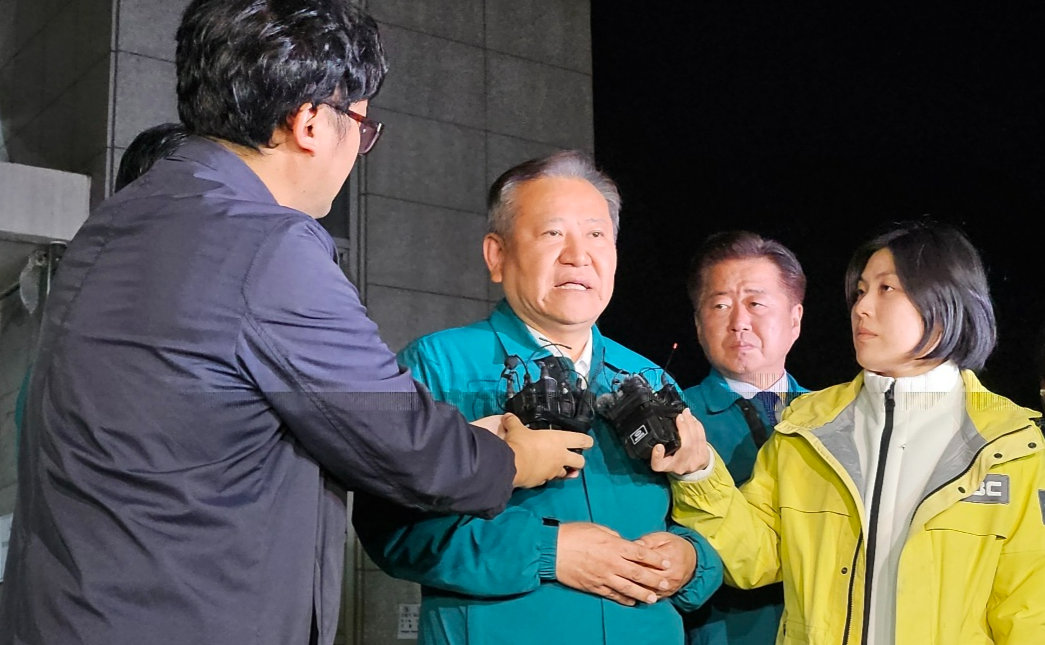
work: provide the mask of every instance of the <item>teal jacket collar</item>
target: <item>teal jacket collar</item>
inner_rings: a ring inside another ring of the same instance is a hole
[[[489,323],[496,334],[507,356],[515,355],[526,362],[553,354],[548,347],[542,347],[530,332],[526,325],[512,309],[506,300],[502,299],[491,314],[489,318]],[[595,374],[605,362],[605,342],[597,326],[592,326],[592,340],[593,346],[591,372]]]

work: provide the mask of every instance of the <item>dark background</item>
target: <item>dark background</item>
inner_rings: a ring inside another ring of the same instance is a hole
[[[987,386],[1027,406],[1039,408],[1036,352],[1045,311],[1037,268],[1045,203],[1043,151],[1045,147],[1045,9],[1029,4],[987,3],[974,7],[949,7],[920,3],[893,11],[873,3],[859,7],[784,5],[778,2],[624,2],[597,0],[591,2],[596,159],[619,184],[623,198],[616,295],[599,324],[607,335],[662,364],[675,341],[680,343],[669,369],[685,387],[697,383],[709,369],[695,338],[684,279],[691,255],[710,232],[742,227],[779,240],[796,252],[809,278],[802,334],[788,358],[788,368],[804,385],[815,389],[851,379],[860,370],[853,357],[842,279],[851,251],[891,222],[927,216],[960,226],[979,248],[986,264],[999,323],[999,345],[980,376]]]

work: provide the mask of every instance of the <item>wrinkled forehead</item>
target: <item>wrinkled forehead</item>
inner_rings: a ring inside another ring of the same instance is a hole
[[[584,179],[573,178],[545,177],[521,183],[512,192],[510,201],[513,213],[512,228],[553,224],[566,225],[604,226],[612,227],[609,205],[606,199],[594,186]]]
[[[760,256],[756,257],[730,258],[715,263],[705,268],[701,288],[701,300],[724,296],[765,295],[780,295],[789,298],[789,293],[781,271],[773,261],[767,258]]]

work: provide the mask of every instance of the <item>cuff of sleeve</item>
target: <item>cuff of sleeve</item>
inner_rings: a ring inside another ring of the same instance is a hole
[[[704,538],[694,534],[695,540],[691,542],[697,554],[697,562],[694,572],[690,581],[671,597],[672,604],[682,612],[693,612],[702,606],[722,584],[723,576],[723,568],[721,560],[717,553]]]
[[[544,517],[539,536],[539,552],[538,573],[540,580],[556,580],[556,575],[557,544],[559,528],[559,521]]]
[[[671,474],[672,477],[680,481],[689,482],[694,482],[701,481],[708,478],[713,472],[715,465],[715,453],[713,450],[709,452],[709,461],[705,468],[685,475],[677,475]]]

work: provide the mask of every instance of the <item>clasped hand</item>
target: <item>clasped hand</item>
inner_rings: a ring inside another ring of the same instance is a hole
[[[627,606],[633,606],[638,602],[651,603],[674,594],[691,579],[696,566],[696,551],[685,539],[667,532],[651,533],[635,541],[625,540],[616,532],[604,526],[585,522],[560,524],[557,544],[556,575],[559,582],[571,588],[601,596]]]

